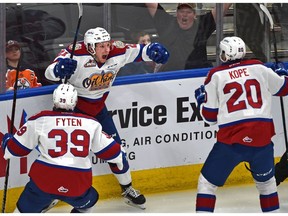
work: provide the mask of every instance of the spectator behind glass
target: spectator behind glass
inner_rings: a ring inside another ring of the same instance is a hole
[[[216,9],[214,8],[209,12],[197,17],[195,9],[196,5],[195,3],[179,3],[177,9],[176,18],[165,11],[161,5],[157,3],[146,3],[146,5],[150,14],[153,18],[155,27],[159,36],[159,42],[163,44],[167,48],[170,53],[170,58],[168,62],[160,68],[160,71],[170,71],[188,69],[197,68],[212,67],[212,63],[208,62],[206,46],[207,44],[207,40],[216,29]],[[224,15],[230,7],[231,3],[225,3],[223,9]]]
[[[158,65],[163,65],[161,64],[156,64],[156,63],[152,61],[150,62],[134,62],[127,64],[119,70],[118,76],[123,76],[141,74],[147,74],[155,72],[157,72],[153,70],[156,70]],[[151,38],[149,33],[142,31],[132,34],[133,43],[143,44],[147,45],[147,44],[151,43]]]
[[[17,67],[18,63],[20,63],[19,67],[19,71],[17,85],[18,89],[22,89],[38,87],[42,86],[42,84],[37,82],[37,77],[34,72],[33,67],[24,62],[20,61],[21,55],[21,48],[18,42],[13,40],[9,40],[6,44],[6,65],[7,69],[6,76],[6,89],[7,91],[14,90],[14,85],[16,78]]]
[[[137,36],[138,41],[136,42],[139,44],[145,44],[145,45],[149,43],[151,43],[151,38],[149,34],[145,32],[140,32]]]

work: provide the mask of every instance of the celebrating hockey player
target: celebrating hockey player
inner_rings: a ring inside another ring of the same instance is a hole
[[[115,170],[120,171],[128,168],[123,162],[125,157],[125,153],[120,144],[115,141],[112,137],[102,132],[102,127],[97,120],[90,116],[79,113],[73,112],[77,102],[77,92],[71,84],[61,84],[54,90],[53,97],[54,106],[53,111],[49,110],[43,111],[29,118],[27,122],[16,132],[14,136],[8,133],[4,136],[3,141],[1,146],[4,151],[4,158],[20,157],[28,155],[35,147],[40,153],[39,157],[33,162],[29,174],[30,180],[27,184],[18,201],[15,212],[28,213],[40,213],[47,210],[47,206],[51,204],[53,200],[61,200],[73,206],[72,213],[87,213],[91,212],[98,199],[98,193],[92,186],[92,171],[89,153],[91,151],[98,157],[109,162],[116,164]]]
[[[84,113],[94,117],[99,121],[106,133],[112,136],[118,143],[122,143],[111,116],[108,113],[105,103],[112,85],[121,67],[130,62],[147,61],[153,60],[154,62],[164,64],[168,61],[169,55],[168,51],[160,43],[152,43],[147,45],[141,44],[125,44],[120,41],[111,41],[110,34],[103,28],[97,27],[87,31],[84,36],[84,41],[77,42],[73,59],[69,59],[72,45],[62,50],[51,65],[46,69],[45,74],[46,78],[53,81],[58,81],[66,77],[71,84],[75,87],[78,92],[78,102],[75,109],[76,112]],[[144,209],[145,197],[132,187],[132,181],[128,161],[124,158],[125,169],[119,170],[115,163],[109,163],[110,168],[120,184],[123,192],[122,194],[128,204],[133,204],[139,206]]]
[[[202,116],[205,121],[212,125],[217,123],[219,127],[217,135],[217,140],[207,158],[202,168],[198,183],[198,188],[196,202],[196,212],[214,212],[216,198],[215,193],[218,187],[223,186],[226,180],[234,168],[241,162],[245,162],[249,163],[251,173],[259,193],[260,205],[263,212],[270,212],[279,210],[279,203],[275,178],[274,175],[274,151],[271,139],[275,134],[273,121],[271,111],[271,102],[272,96],[284,96],[288,94],[288,77],[281,74],[288,74],[281,64],[277,64],[275,72],[271,69],[263,65],[263,63],[257,60],[243,60],[246,53],[246,46],[242,39],[238,37],[226,37],[220,43],[220,58],[223,63],[222,65],[210,70],[205,80],[204,85],[195,90],[195,96]]]

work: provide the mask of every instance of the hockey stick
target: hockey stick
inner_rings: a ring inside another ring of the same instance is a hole
[[[82,17],[83,13],[83,7],[82,3],[77,3],[78,5],[79,14],[77,27],[76,30],[74,37],[73,45],[72,48],[70,56],[71,59],[73,59],[73,57],[76,45],[78,34],[79,30]],[[66,76],[65,79],[64,83],[66,84],[68,79]]]
[[[274,50],[274,55],[276,63],[276,64],[279,63],[277,50],[276,37],[275,32],[273,19],[269,11],[265,5],[261,4],[260,5],[260,9],[264,12],[268,19],[270,24],[270,28],[272,29],[273,38]],[[284,133],[285,143],[287,155],[288,157],[288,147],[287,132],[286,128],[285,113],[283,98],[281,95],[280,100],[281,108],[282,118]]]
[[[13,134],[14,123],[16,106],[17,90],[17,86],[19,74],[20,66],[22,58],[22,53],[21,53],[16,69],[16,74],[14,86],[14,90],[12,107],[11,116],[11,120],[9,133],[12,134]],[[7,196],[7,192],[9,176],[10,166],[10,159],[7,159],[7,163],[5,176],[4,185],[3,195],[2,208],[2,213],[5,213],[5,209]]]
[[[272,29],[273,39],[274,51],[275,55],[274,55],[276,63],[280,62],[278,60],[277,45],[276,36],[274,26],[274,22],[270,12],[269,11],[265,5],[261,4],[260,5],[260,9],[264,12],[268,19],[270,24],[270,28]]]

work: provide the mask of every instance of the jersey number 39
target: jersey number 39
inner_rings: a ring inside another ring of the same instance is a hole
[[[90,136],[88,132],[84,130],[78,129],[75,130],[70,134],[68,134],[65,130],[61,129],[52,129],[48,134],[48,138],[51,138],[55,140],[56,137],[60,137],[60,139],[56,141],[56,147],[60,147],[60,152],[59,150],[51,149],[48,150],[48,154],[53,158],[57,157],[62,156],[68,152],[68,150],[76,157],[86,157],[89,153],[89,146]],[[70,135],[70,142],[74,145],[75,145],[75,149],[74,147],[70,147],[70,149],[68,149],[68,136]],[[83,148],[76,148],[77,147],[76,146],[81,147]]]

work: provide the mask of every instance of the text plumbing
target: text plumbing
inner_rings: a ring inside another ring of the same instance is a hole
[[[121,128],[136,127],[142,126],[143,127],[147,127],[152,124],[159,125],[164,125],[167,121],[169,115],[176,115],[176,123],[181,123],[199,121],[203,121],[203,118],[202,118],[195,102],[189,102],[189,97],[179,97],[181,98],[176,98],[176,102],[173,110],[169,111],[165,105],[145,106],[140,107],[136,101],[131,103],[131,107],[126,109],[119,109],[110,111],[109,110],[115,121],[117,117]]]

